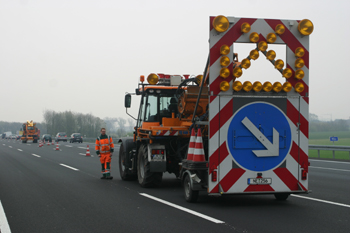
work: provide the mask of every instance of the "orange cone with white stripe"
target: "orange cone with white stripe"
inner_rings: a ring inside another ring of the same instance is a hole
[[[54,145],[54,141],[52,139],[52,145]]]
[[[59,151],[59,146],[57,141],[56,145],[56,149],[54,150]]]
[[[198,129],[197,137],[196,139],[195,148],[193,154],[193,162],[204,162],[206,161],[205,156],[204,148],[203,146],[203,142],[202,138],[201,131],[202,130]]]
[[[193,127],[192,129],[190,139],[188,151],[187,155],[187,159],[188,161],[192,161],[193,159],[193,155],[195,147],[196,137],[195,132]]]
[[[91,156],[89,148],[89,145],[87,145],[86,157],[87,156]]]
[[[42,147],[42,141],[40,139],[38,147]]]

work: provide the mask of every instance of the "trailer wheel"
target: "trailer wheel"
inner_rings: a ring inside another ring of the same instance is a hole
[[[34,142],[32,143],[37,143],[37,139],[36,139],[32,141]]]
[[[124,148],[124,143],[122,143],[120,147],[119,154],[119,167],[120,175],[123,181],[124,180],[134,180],[136,178],[135,175],[129,173],[129,167],[125,166],[126,162],[126,152]]]
[[[22,143],[27,143],[27,141],[23,140]]]
[[[144,144],[140,146],[138,154],[137,171],[139,184],[143,187],[149,187],[158,186],[161,184],[163,172],[150,172],[150,164],[148,160],[148,156],[147,145]]]
[[[184,192],[186,201],[189,202],[193,203],[197,202],[198,197],[199,193],[199,191],[195,191],[193,190],[191,185],[190,176],[186,174],[183,185],[184,187]]]
[[[274,194],[274,195],[277,200],[282,200],[280,201],[286,200],[289,196],[291,194],[287,193],[278,193]]]

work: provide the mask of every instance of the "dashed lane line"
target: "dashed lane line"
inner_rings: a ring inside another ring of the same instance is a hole
[[[18,151],[22,151],[24,150],[18,149],[17,148]]]
[[[11,231],[5,214],[1,201],[0,202],[0,232],[3,233],[11,233]]]
[[[34,154],[31,155],[38,157],[42,157],[41,156]]]
[[[12,146],[9,146],[9,148],[12,148]]]
[[[294,197],[300,198],[316,201],[329,204],[336,205],[344,207],[350,208],[350,205],[345,204],[341,203],[334,202],[320,199],[314,198],[303,196],[292,194],[290,195]]]
[[[309,159],[309,161],[322,162],[330,163],[334,163],[349,164],[350,166],[350,162],[344,162],[336,161],[322,160],[317,160]]]
[[[3,146],[6,146],[4,143]]]
[[[66,145],[64,146],[68,147],[72,147],[74,146]]]
[[[350,172],[350,170],[344,169],[340,169],[330,168],[320,167],[308,166],[311,168],[322,169],[327,170],[342,171],[346,172]]]
[[[65,167],[66,167],[75,171],[79,171],[79,169],[73,167],[63,164],[58,164]]]
[[[155,197],[147,194],[145,193],[141,193],[139,194],[143,196],[159,202],[172,207],[188,213],[207,220],[215,223],[220,224],[224,223],[223,221],[213,218],[195,211],[189,209],[175,204],[169,202]]]
[[[81,149],[86,149],[86,147],[77,147]]]

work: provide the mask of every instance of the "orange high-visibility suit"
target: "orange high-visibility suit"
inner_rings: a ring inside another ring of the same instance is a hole
[[[111,155],[114,151],[114,146],[113,141],[111,137],[106,135],[102,135],[96,139],[95,147],[96,153],[100,156],[100,160],[102,167],[102,175],[101,179],[109,179],[114,178],[110,176],[110,171]]]

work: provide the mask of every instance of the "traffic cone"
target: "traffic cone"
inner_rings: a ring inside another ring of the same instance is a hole
[[[203,144],[202,138],[201,131],[202,130],[198,129],[197,137],[196,139],[195,148],[193,154],[193,162],[205,162],[205,154]]]
[[[188,151],[187,156],[187,161],[192,161],[193,159],[193,155],[195,147],[196,137],[195,132],[193,127],[192,129],[190,139]]]
[[[52,145],[54,145],[54,141],[52,139]]]
[[[38,147],[42,147],[42,141],[40,139]]]
[[[49,139],[47,142],[48,147],[50,144]]]
[[[87,156],[92,156],[90,154],[89,145],[87,145],[86,157]]]
[[[58,141],[56,144],[56,149],[53,150],[59,151],[60,149],[59,148]]]

